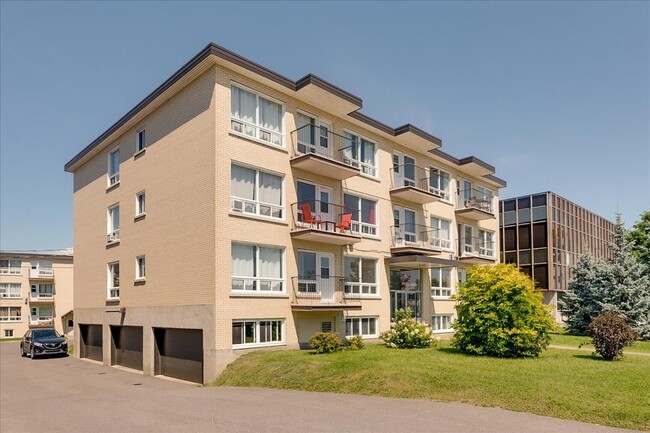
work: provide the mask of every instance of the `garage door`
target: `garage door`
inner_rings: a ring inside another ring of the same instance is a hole
[[[79,324],[80,336],[80,357],[91,359],[102,362],[103,360],[103,352],[102,329],[102,325],[84,324]]]
[[[172,377],[199,383],[203,383],[203,357],[202,330],[188,329],[162,328],[154,328],[155,344],[155,368],[156,374]]]
[[[143,328],[132,326],[111,326],[112,344],[112,354],[111,359],[113,364],[139,370],[143,370]]]

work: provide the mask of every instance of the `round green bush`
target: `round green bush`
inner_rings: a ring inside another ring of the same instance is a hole
[[[538,356],[548,345],[550,341],[549,333],[555,326],[549,311],[542,303],[541,294],[535,291],[533,280],[512,265],[500,264],[494,265],[473,266],[468,272],[467,281],[459,287],[456,307],[458,316],[452,327],[456,330],[452,345],[465,353],[501,357],[529,357]]]
[[[596,352],[601,355],[604,359],[612,361],[619,359],[622,354],[624,347],[632,345],[637,336],[625,318],[613,311],[606,311],[599,314],[589,325],[589,330]]]
[[[348,349],[353,350],[359,350],[364,348],[365,347],[365,343],[362,336],[360,335],[355,335],[350,337],[346,338],[347,346]]]
[[[417,322],[412,316],[412,310],[409,308],[405,309],[400,309],[396,311],[395,321],[391,323],[391,329],[380,334],[380,338],[385,342],[387,346],[394,348],[422,348],[435,346],[435,341],[432,335],[432,330],[425,324]]]
[[[331,332],[321,332],[315,334],[311,337],[309,341],[310,347],[312,349],[317,353],[330,353],[339,351],[344,347],[337,333]]]

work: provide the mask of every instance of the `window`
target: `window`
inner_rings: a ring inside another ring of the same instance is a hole
[[[14,335],[13,329],[5,329],[4,332],[4,337],[7,338],[12,338]]]
[[[120,156],[119,147],[108,154],[108,186],[110,187],[120,182],[119,172]]]
[[[478,234],[479,232],[479,255],[494,257],[495,253],[494,232],[479,229]]]
[[[432,315],[432,328],[434,332],[451,332],[452,330],[451,325],[453,321],[453,315]]]
[[[332,322],[330,321],[324,321],[326,322],[321,322],[321,332],[331,332],[333,331]]]
[[[360,335],[365,338],[375,338],[378,336],[377,327],[377,317],[352,317],[350,318],[346,318],[346,326],[345,335],[349,337],[357,335]]]
[[[21,268],[22,264],[21,260],[7,259],[0,259],[0,274],[19,275],[21,274]]]
[[[142,216],[146,214],[146,200],[145,191],[141,191],[136,194],[135,207],[136,205],[135,216],[137,217]]]
[[[284,320],[248,320],[246,321],[234,321],[232,324],[232,341],[233,349],[249,347],[279,345],[284,343]]]
[[[107,239],[107,243],[116,242],[120,240],[120,229],[119,214],[120,216],[119,207],[119,203],[108,208]]]
[[[46,261],[38,261],[30,263],[30,278],[35,278],[52,277],[54,274],[52,266],[52,262]]]
[[[377,268],[378,261],[374,259],[351,257],[344,257],[345,286],[345,294],[378,295]]]
[[[30,322],[33,324],[45,324],[52,323],[53,319],[53,307],[49,306],[50,307],[31,307],[31,318]]]
[[[460,284],[464,284],[466,281],[467,276],[467,272],[466,269],[459,268],[457,269],[458,279],[458,283]]]
[[[145,150],[147,144],[146,141],[146,131],[144,128],[137,131],[136,148],[136,153],[138,153],[144,150]]]
[[[319,297],[324,302],[334,302],[337,298],[337,293],[341,290],[337,288],[337,284],[340,279],[333,276],[334,256],[332,253],[308,251],[299,250],[297,255],[298,269],[298,290],[300,294],[311,293]]]
[[[377,147],[376,143],[370,141],[362,137],[348,132],[344,132],[345,142],[345,146],[343,150],[344,162],[355,167],[360,167],[362,173],[373,177],[377,177],[377,172],[376,155]]]
[[[278,219],[284,219],[283,192],[283,177],[254,169],[231,164],[231,209],[236,212],[253,215],[263,216]]]
[[[67,322],[67,327],[69,328],[73,328],[74,323],[73,319],[68,319]]]
[[[136,272],[135,279],[138,280],[145,280],[146,275],[145,270],[145,255],[136,257],[136,268],[135,266]]]
[[[439,169],[434,167],[430,167],[429,188],[430,192],[440,196],[443,200],[447,201],[451,201],[451,177],[450,173],[445,172]]]
[[[30,295],[32,299],[53,299],[53,284],[31,284]]]
[[[232,291],[239,292],[284,292],[283,261],[284,249],[280,248],[258,246],[232,243]]]
[[[22,288],[20,283],[0,283],[0,298],[22,298]]]
[[[431,296],[438,298],[447,298],[451,297],[452,293],[452,287],[451,276],[452,268],[431,268]]]
[[[431,217],[430,219],[431,227],[433,231],[430,240],[433,247],[449,250],[452,248],[451,231],[451,221],[446,220],[436,217]]]
[[[362,198],[349,194],[344,194],[344,201],[345,213],[352,213],[352,231],[373,236],[377,236],[376,212],[377,202],[373,200]]]
[[[0,322],[19,322],[22,320],[21,313],[21,307],[0,307]]]
[[[296,118],[297,128],[297,152],[302,154],[311,153],[315,153],[332,158],[334,155],[334,147],[330,141],[330,135],[331,127],[316,118],[298,111]]]
[[[120,277],[119,273],[120,269],[119,266],[119,262],[116,262],[108,264],[108,287],[107,285],[108,293],[108,299],[118,299],[120,295]]]
[[[282,104],[271,100],[256,93],[248,91],[233,85],[231,87],[231,127],[232,131],[282,147],[283,145],[283,124],[282,122],[284,109]]]
[[[466,253],[471,254],[476,252],[475,249],[473,236],[474,230],[472,226],[463,224],[458,224],[458,232],[460,236],[460,240],[459,253],[462,255]]]

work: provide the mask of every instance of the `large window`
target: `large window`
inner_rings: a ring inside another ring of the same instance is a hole
[[[346,319],[346,326],[345,335],[349,337],[351,336],[360,335],[366,338],[375,338],[378,336],[377,327],[377,317],[350,317]]]
[[[19,322],[22,320],[21,313],[21,307],[0,307],[0,322]]]
[[[109,187],[118,183],[120,179],[119,173],[120,155],[119,148],[115,149],[108,154],[108,185]]]
[[[108,273],[107,296],[110,299],[118,299],[120,296],[120,271],[119,262],[108,263]]]
[[[432,268],[431,271],[431,296],[435,298],[447,298],[451,297],[452,291],[452,285],[451,276],[452,268]]]
[[[494,232],[479,229],[478,234],[479,232],[479,254],[485,256],[494,257],[495,251]]]
[[[32,284],[30,289],[31,293],[31,297],[34,299],[49,299],[53,298],[53,284]]]
[[[114,242],[119,241],[120,237],[120,212],[119,203],[108,208],[107,234],[107,242]]]
[[[345,162],[353,166],[361,168],[361,172],[370,176],[377,177],[377,168],[376,157],[377,147],[376,143],[370,141],[362,137],[352,133],[344,132],[344,134],[346,145],[343,150],[344,158]]]
[[[284,292],[283,261],[284,249],[280,248],[258,246],[232,243],[232,291],[237,292]]]
[[[136,195],[135,205],[136,209],[135,210],[135,214],[136,218],[140,216],[142,216],[146,214],[146,197],[144,189],[143,191],[138,192]]]
[[[284,218],[283,193],[283,177],[254,169],[231,164],[231,202],[232,210],[246,214],[255,215],[280,219]]]
[[[233,85],[231,88],[231,129],[235,132],[261,140],[277,146],[283,146],[283,105],[268,98]]]
[[[19,275],[21,274],[21,267],[22,263],[21,260],[7,259],[0,259],[0,274]]]
[[[432,315],[432,327],[433,331],[441,333],[446,332],[452,332],[453,315]]]
[[[429,184],[430,192],[440,196],[443,200],[447,201],[451,201],[451,176],[450,174],[439,169],[434,167],[430,167],[430,173]]]
[[[452,249],[451,230],[451,221],[446,220],[436,217],[432,216],[430,219],[431,227],[433,230],[431,237],[431,243],[433,247],[435,247],[448,250]]]
[[[136,257],[135,264],[135,280],[137,281],[141,281],[145,280],[146,276],[146,260],[144,255]]]
[[[284,334],[283,330],[284,324],[284,320],[247,320],[243,321],[234,321],[232,324],[232,344],[234,349],[259,346],[279,345],[284,343]]]
[[[0,283],[0,298],[22,298],[22,288],[20,283]]]
[[[344,204],[346,213],[352,213],[352,231],[374,236],[378,235],[377,234],[376,213],[377,201],[359,197],[349,194],[344,194]]]
[[[31,307],[31,324],[41,324],[52,323],[53,319],[53,307],[50,306],[46,307]]]
[[[378,261],[374,259],[351,257],[345,257],[344,261],[345,283],[345,294],[378,295],[377,266]]]

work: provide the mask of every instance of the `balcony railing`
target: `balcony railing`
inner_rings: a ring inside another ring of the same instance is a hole
[[[489,241],[479,237],[475,237],[471,238],[461,238],[459,242],[459,255],[461,258],[466,257],[482,257],[491,259],[495,259],[495,241]]]
[[[37,268],[35,269],[30,269],[30,278],[49,278],[53,277],[54,273],[52,268]]]
[[[402,224],[398,226],[391,226],[392,240],[392,248],[399,248],[410,247],[433,250],[448,250],[452,249],[452,240],[441,238],[441,230],[424,225],[414,224]]]
[[[118,228],[107,235],[107,243],[109,243],[116,242],[120,240],[120,231]]]
[[[299,306],[329,306],[360,305],[361,293],[356,293],[352,290],[345,291],[345,278],[335,276],[313,275],[309,275],[292,277],[294,296],[293,304]]]
[[[32,301],[45,300],[45,301],[54,299],[53,298],[53,293],[30,293],[30,298]]]
[[[358,170],[360,167],[360,162],[352,157],[353,153],[353,143],[350,138],[334,133],[327,128],[312,124],[308,124],[299,128],[291,133],[292,140],[294,144],[294,156],[312,154],[356,168]]]
[[[327,202],[316,200],[308,200],[298,203],[293,203],[291,206],[293,223],[293,229],[298,230],[311,229],[326,234],[346,235],[360,237],[362,232],[368,234],[373,234],[371,228],[364,223],[359,221],[360,211],[356,210],[351,210],[343,206]]]
[[[457,199],[457,210],[474,209],[492,214],[494,214],[493,203],[493,195],[486,192],[474,189],[468,189],[459,192]]]
[[[30,319],[30,324],[35,325],[46,325],[53,324],[53,320],[54,321],[52,316],[32,316]]]
[[[429,172],[427,169],[410,164],[405,164],[401,165],[395,165],[390,169],[392,182],[392,188],[413,187],[430,193],[430,179]]]

